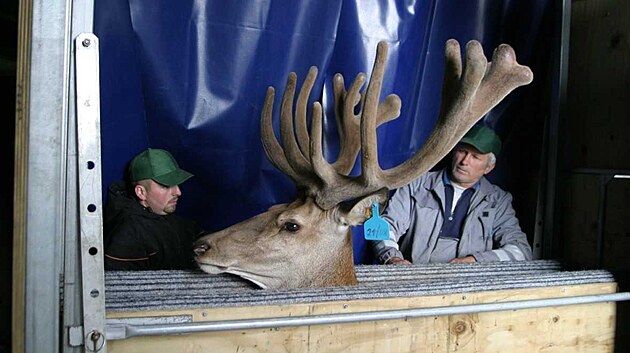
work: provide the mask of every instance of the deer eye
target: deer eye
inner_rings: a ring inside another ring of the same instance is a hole
[[[284,229],[292,233],[299,231],[300,227],[298,224],[290,222],[286,222],[283,226]]]

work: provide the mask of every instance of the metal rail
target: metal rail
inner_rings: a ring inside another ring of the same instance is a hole
[[[339,314],[255,319],[231,320],[210,322],[181,323],[148,325],[126,324],[107,324],[107,340],[120,340],[140,336],[176,335],[183,334],[236,330],[258,329],[312,325],[339,324],[369,321],[391,320],[474,313],[513,310],[594,303],[623,301],[630,300],[630,292],[622,292],[620,293],[579,296],[559,298],[529,300],[482,304],[448,306],[414,309],[378,311],[368,312]]]
[[[100,140],[99,44],[98,38],[93,33],[82,33],[75,39],[76,95],[79,195],[80,237],[81,250],[83,322],[84,351],[106,353],[106,338],[103,333],[105,326],[105,301],[104,270],[102,235],[102,222]]]

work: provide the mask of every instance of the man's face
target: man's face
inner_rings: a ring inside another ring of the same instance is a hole
[[[158,183],[152,180],[144,180],[135,186],[135,191],[141,204],[145,207],[149,207],[155,214],[164,215],[174,213],[176,209],[178,197],[181,196],[181,191],[177,185],[171,186],[166,186]]]
[[[465,144],[458,144],[452,151],[451,171],[450,175],[451,181],[463,187],[468,188],[470,187],[480,180],[482,176],[489,173],[494,167],[496,163],[489,164],[490,158],[490,154],[483,154],[471,145]]]

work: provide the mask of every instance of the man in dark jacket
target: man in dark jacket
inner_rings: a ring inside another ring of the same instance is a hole
[[[180,168],[173,156],[165,150],[149,148],[132,159],[129,166],[129,185],[119,181],[108,188],[108,200],[104,214],[105,218],[104,227],[105,270],[155,270],[196,268],[192,255],[192,242],[202,233],[202,229],[194,222],[174,214],[181,192],[179,185],[194,175]]]

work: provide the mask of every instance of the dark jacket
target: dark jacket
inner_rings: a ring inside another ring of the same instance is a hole
[[[167,215],[158,215],[145,208],[136,200],[126,192],[124,183],[118,182],[109,187],[107,203],[104,214],[104,234],[105,270],[154,270],[177,269],[189,269],[197,267],[192,255],[192,243],[203,230],[195,222],[182,218],[175,214]]]

